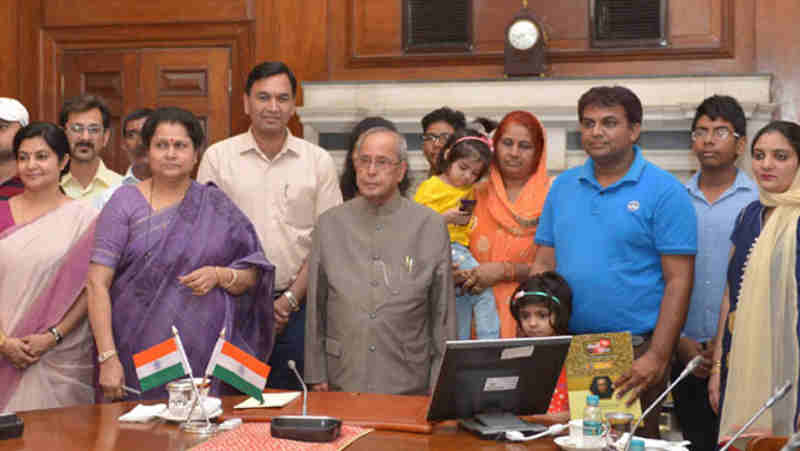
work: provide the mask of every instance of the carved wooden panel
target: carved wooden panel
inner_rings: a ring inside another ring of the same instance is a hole
[[[590,45],[589,12],[587,0],[529,0],[529,6],[541,20],[549,39],[548,59],[553,63],[568,62],[644,59],[730,58],[733,52],[734,0],[670,0],[669,5],[669,47],[644,49],[592,49]],[[401,2],[394,0],[336,0],[348,13],[347,33],[349,37],[350,65],[354,67],[375,67],[399,65],[416,66],[427,63],[431,65],[454,64],[502,64],[503,32],[513,16],[521,7],[519,0],[474,0],[474,51],[453,55],[408,55],[403,52],[401,39],[402,23]],[[440,20],[447,21],[447,16],[443,15]]]
[[[193,112],[197,117],[202,117],[206,127],[207,144],[213,143],[230,136],[231,129],[229,120],[231,99],[229,89],[230,50],[225,48],[196,48],[186,49],[142,50],[141,55],[140,75],[142,100],[153,106],[179,106]]]
[[[113,99],[117,100],[123,98],[122,85],[122,73],[118,71],[88,71],[81,74],[81,91],[99,95],[109,100]]]
[[[44,23],[46,27],[67,26],[80,26],[110,24],[135,24],[207,22],[225,22],[242,21],[252,19],[251,0],[207,0],[190,2],[155,0],[117,1],[101,0],[42,0],[44,5]]]
[[[105,101],[111,113],[111,122],[112,136],[109,145],[101,155],[107,165],[118,172],[124,172],[128,164],[128,158],[119,148],[121,134],[119,126],[123,117],[134,108],[137,95],[138,75],[136,69],[136,54],[117,50],[104,52],[86,52],[82,51],[68,52],[62,55],[61,101],[77,95],[88,94],[100,95]]]
[[[112,141],[102,156],[109,167],[122,174],[129,164],[127,155],[119,149],[121,119],[135,109],[145,107],[178,106],[191,111],[200,118],[206,132],[207,142],[212,143],[229,136],[231,129],[230,115],[231,103],[229,88],[232,82],[229,78],[231,51],[227,48],[195,48],[191,49],[122,49],[67,51],[60,60],[63,77],[63,98],[86,93],[101,95],[107,102],[112,114]]]
[[[206,96],[208,91],[208,73],[204,70],[162,70],[159,79],[158,94],[161,96]]]

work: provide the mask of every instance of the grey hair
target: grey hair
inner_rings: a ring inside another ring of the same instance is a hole
[[[388,133],[394,135],[398,144],[396,149],[398,157],[400,161],[408,162],[408,147],[407,142],[404,136],[396,131],[385,127],[379,126],[368,129],[361,134],[356,142],[354,154],[360,154],[361,146],[367,137],[372,134],[382,132]]]

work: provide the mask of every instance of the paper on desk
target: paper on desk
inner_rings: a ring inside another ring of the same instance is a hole
[[[124,422],[138,422],[142,423],[150,421],[165,411],[167,408],[165,404],[161,403],[160,404],[150,405],[145,405],[139,404],[130,411],[120,416],[117,420]]]
[[[263,393],[263,402],[261,403],[256,399],[251,397],[235,406],[234,409],[265,408],[283,407],[295,399],[300,395],[300,392],[285,392],[283,393]]]

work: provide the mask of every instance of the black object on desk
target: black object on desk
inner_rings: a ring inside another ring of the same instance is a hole
[[[0,439],[6,439],[17,438],[21,436],[23,432],[24,426],[23,420],[14,413],[2,413],[0,416]]]
[[[341,420],[327,416],[307,416],[307,398],[308,394],[306,385],[296,368],[294,360],[289,360],[288,365],[293,371],[297,377],[303,389],[303,402],[302,415],[285,415],[272,418],[270,429],[272,437],[301,441],[320,442],[329,442],[334,440],[339,437],[342,423]]]
[[[543,414],[547,410],[569,349],[572,336],[479,340],[447,341],[444,356],[427,416],[428,421],[460,419],[459,425],[485,439],[495,439],[504,437],[506,431],[513,430],[523,433],[538,433],[547,429],[542,425],[527,422],[517,417],[521,415]]]
[[[342,422],[338,419],[326,416],[278,416],[271,420],[270,432],[273,437],[294,440],[316,442],[329,442],[335,440],[340,434]]]

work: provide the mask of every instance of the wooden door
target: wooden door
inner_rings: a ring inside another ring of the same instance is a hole
[[[206,130],[206,144],[209,145],[230,136],[230,65],[231,57],[229,48],[194,48],[170,50],[143,50],[141,56],[140,82],[142,89],[142,102],[159,107],[164,106],[178,106],[193,112],[200,120]]]
[[[144,107],[178,106],[193,112],[201,121],[206,131],[206,143],[210,144],[229,136],[231,128],[230,82],[231,55],[229,47],[202,47],[181,49],[119,49],[66,51],[61,58],[62,87],[59,104],[72,96],[89,93],[102,96],[108,104],[112,115],[112,140],[102,156],[107,167],[124,174],[129,164],[128,157],[120,148],[121,120],[133,110]]]
[[[121,122],[125,115],[137,107],[139,76],[137,56],[135,52],[127,51],[76,51],[65,53],[62,58],[62,87],[59,109],[65,100],[78,95],[89,93],[101,96],[108,104],[111,114],[111,122],[112,136],[108,147],[100,154],[106,165],[121,174],[128,168],[128,156],[120,150]]]

